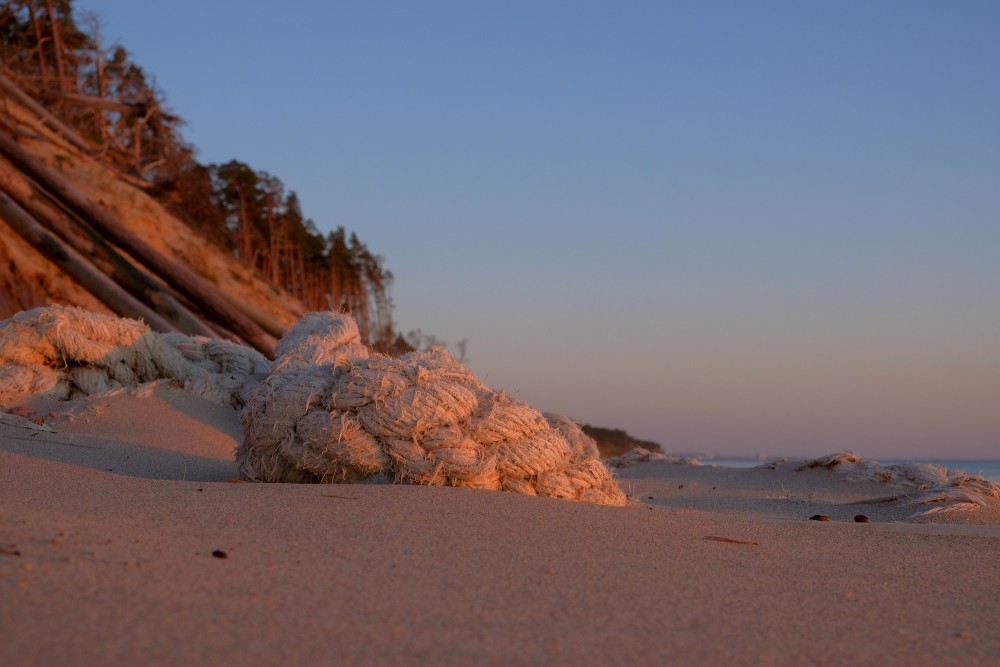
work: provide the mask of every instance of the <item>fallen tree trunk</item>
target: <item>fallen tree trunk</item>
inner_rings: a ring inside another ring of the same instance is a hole
[[[41,190],[7,161],[0,157],[0,189],[6,190],[9,195],[39,223],[93,263],[95,267],[114,280],[130,294],[152,308],[183,333],[213,337],[218,333],[185,307],[152,278],[142,271],[110,245],[94,230],[60,206],[58,201],[44,201],[45,192]]]
[[[217,332],[186,308],[153,279],[140,270],[108,244],[91,228],[79,220],[75,228],[70,221],[24,192],[0,184],[8,190],[8,194],[40,224],[63,240],[66,244],[84,257],[89,257],[97,268],[137,299],[146,304],[172,324],[174,328],[186,334],[210,337],[217,337]]]
[[[162,332],[177,331],[176,327],[123,289],[89,262],[79,253],[50,232],[14,201],[5,190],[0,190],[0,217],[18,234],[33,247],[120,316],[144,320],[151,328]]]
[[[98,108],[121,113],[138,113],[142,111],[143,105],[125,103],[93,96],[74,93],[66,93],[61,95],[62,99],[92,107]]]
[[[272,355],[276,340],[264,331],[249,317],[218,294],[219,288],[180,264],[164,256],[136,234],[123,225],[107,211],[97,206],[60,174],[51,169],[24,149],[6,132],[0,132],[0,153],[71,211],[137,259],[198,306],[212,319],[217,321],[266,354]]]
[[[17,84],[4,74],[0,73],[0,91],[9,96],[19,104],[33,113],[46,125],[73,146],[87,153],[92,153],[96,148],[82,138],[78,133],[64,123],[40,104],[32,97],[23,91]]]

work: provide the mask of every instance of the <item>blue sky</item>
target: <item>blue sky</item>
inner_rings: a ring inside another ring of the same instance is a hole
[[[848,448],[873,457],[997,457],[1000,445],[1000,189],[1000,2],[302,2],[298,3],[77,0],[75,8],[99,13],[108,36],[121,42],[158,82],[204,162],[240,159],[276,175],[300,195],[305,212],[324,230],[342,225],[356,232],[396,275],[396,319],[401,330],[420,328],[448,341],[469,339],[469,364],[485,381],[545,410],[627,430],[677,451],[810,455]]]

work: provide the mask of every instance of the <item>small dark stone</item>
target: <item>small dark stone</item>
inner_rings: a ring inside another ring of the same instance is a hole
[[[654,499],[654,497],[650,496],[646,498],[650,500]]]
[[[814,515],[808,519],[814,521],[829,522],[831,517],[824,515]]]
[[[714,486],[713,485],[712,490],[716,490],[717,488],[718,487]]]
[[[679,484],[678,486],[679,490],[680,488],[684,488],[684,484]]]
[[[861,514],[854,516],[854,521],[860,523],[869,523],[870,521],[869,517],[865,515]]]
[[[212,552],[212,556],[217,558],[224,559],[228,557],[226,552],[221,550],[215,550]]]

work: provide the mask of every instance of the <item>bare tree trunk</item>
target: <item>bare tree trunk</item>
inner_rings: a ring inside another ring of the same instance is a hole
[[[134,167],[137,173],[141,173],[141,119],[136,116],[132,130],[132,143]]]
[[[246,200],[244,194],[237,188],[240,206],[240,253],[243,263],[252,267],[252,246],[250,238],[250,232],[247,211]]]
[[[59,82],[60,93],[65,94],[67,91],[66,78],[61,38],[55,13],[53,0],[46,0],[46,4],[48,12],[53,41],[53,47],[57,69],[57,73]]]
[[[35,34],[36,40],[36,49],[39,66],[42,89],[45,90],[48,86],[48,77],[46,61],[44,57],[43,45],[45,40],[42,35],[40,26],[37,15],[34,8],[31,3],[28,3],[28,9]]]
[[[301,299],[302,295],[302,287],[304,280],[302,261],[303,254],[301,248],[288,242],[286,255],[285,259],[287,267],[287,289],[293,297]]]
[[[277,245],[278,241],[274,217],[273,203],[269,195],[266,204],[266,218],[268,229],[268,239],[267,256],[264,263],[267,265],[267,275],[269,276],[271,284],[277,289],[281,289],[278,272],[279,273]]]
[[[103,98],[107,95],[104,67],[103,53],[100,40],[100,24],[99,20],[95,18],[92,28],[96,65],[96,71],[98,90],[98,96]],[[107,143],[108,132],[107,123],[107,118],[103,110],[98,109],[96,112],[98,123],[98,128],[101,139],[103,145]]]
[[[342,301],[341,296],[337,268],[331,260],[330,273],[329,300],[337,307],[331,306],[331,310],[340,310]]]

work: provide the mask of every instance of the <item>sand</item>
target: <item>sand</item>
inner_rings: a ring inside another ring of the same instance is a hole
[[[1000,659],[1000,510],[996,500],[980,511],[948,513],[915,523],[898,507],[849,503],[886,494],[879,484],[849,484],[827,469],[795,473],[794,465],[740,470],[653,462],[619,471],[620,480],[638,500],[624,509],[479,490],[395,485],[298,485],[238,483],[232,456],[240,430],[235,412],[163,387],[147,397],[105,396],[58,406],[39,406],[48,431],[9,418],[0,423],[0,665],[432,664],[539,665],[619,664],[834,665],[902,663],[913,665],[997,665]],[[829,522],[808,521],[814,513],[830,516]],[[863,512],[871,523],[853,522]]]

